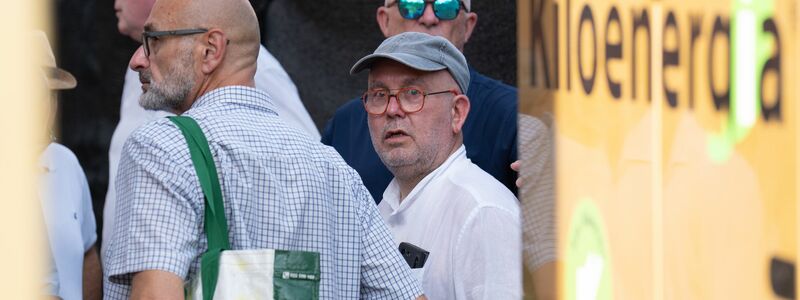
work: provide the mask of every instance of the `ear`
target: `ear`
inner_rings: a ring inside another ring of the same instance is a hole
[[[464,43],[466,44],[469,40],[477,23],[478,18],[477,14],[473,12],[468,12],[470,13],[466,13],[465,32]]]
[[[384,37],[389,37],[389,13],[388,8],[382,5],[382,6],[378,7],[377,11],[376,12],[376,20],[382,33],[383,33]]]
[[[454,134],[458,134],[461,133],[462,128],[468,115],[470,108],[470,102],[468,97],[464,94],[460,94],[453,99],[453,106],[451,111],[452,117],[452,122],[451,126]]]
[[[218,29],[212,29],[205,34],[203,43],[201,47],[202,52],[201,69],[202,73],[207,75],[213,73],[222,62],[227,51],[228,40],[224,32]]]

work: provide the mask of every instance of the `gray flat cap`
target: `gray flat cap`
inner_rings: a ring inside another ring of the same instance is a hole
[[[362,58],[351,68],[350,72],[353,76],[365,69],[370,68],[372,64],[381,59],[390,59],[417,70],[430,72],[447,69],[459,86],[463,94],[467,94],[470,78],[467,62],[463,54],[445,38],[417,32],[405,32],[386,39],[373,53]]]

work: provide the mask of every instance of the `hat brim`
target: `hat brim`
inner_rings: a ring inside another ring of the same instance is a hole
[[[45,67],[46,79],[48,88],[52,90],[59,90],[72,89],[76,87],[77,81],[75,77],[70,73],[62,69],[54,67]]]
[[[413,69],[429,72],[447,69],[446,66],[418,56],[404,53],[375,53],[366,56],[359,60],[350,70],[350,74],[354,75],[366,69],[368,69],[376,62],[383,59],[387,59],[395,61]]]

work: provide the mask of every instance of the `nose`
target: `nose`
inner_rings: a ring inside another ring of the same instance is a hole
[[[391,95],[388,100],[386,112],[386,116],[392,118],[396,118],[400,117],[401,118],[405,116],[405,112],[402,110],[401,105],[397,96],[395,95]]]
[[[149,67],[149,59],[145,55],[143,46],[140,46],[135,52],[131,58],[129,63],[129,67],[133,70],[138,72]]]
[[[435,25],[439,23],[439,21],[438,17],[436,17],[433,7],[433,2],[428,2],[430,3],[426,3],[425,8],[423,14],[419,19],[419,23],[427,27],[430,27]]]

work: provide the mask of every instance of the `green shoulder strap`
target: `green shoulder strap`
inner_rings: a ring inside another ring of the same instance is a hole
[[[194,119],[186,116],[167,117],[179,127],[185,138],[189,148],[194,167],[199,178],[200,184],[205,197],[204,222],[204,228],[208,242],[208,251],[201,256],[201,278],[204,300],[211,300],[214,296],[219,270],[219,259],[222,251],[230,249],[228,237],[228,231],[220,185],[214,161],[206,137]]]

